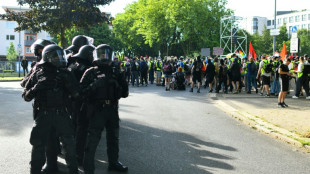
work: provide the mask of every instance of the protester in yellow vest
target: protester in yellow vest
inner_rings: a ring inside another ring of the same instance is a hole
[[[307,96],[306,95],[306,99],[310,99],[309,92],[309,81],[307,75],[303,73],[304,71],[304,65],[305,67],[304,61],[304,57],[300,57],[299,60],[298,69],[294,72],[297,72],[297,76],[298,76],[297,78],[295,94],[292,98],[296,99],[299,98],[300,92],[301,92],[301,88],[302,86],[305,91]]]

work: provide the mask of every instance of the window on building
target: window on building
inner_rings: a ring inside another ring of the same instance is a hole
[[[6,35],[6,40],[15,40],[15,35]]]
[[[287,18],[283,18],[283,23],[287,23]]]
[[[298,15],[299,16],[295,16],[295,22],[299,22],[300,20],[300,16]]]
[[[26,40],[35,40],[35,36],[31,35],[27,35],[26,38]]]
[[[302,29],[307,29],[307,28],[306,24],[302,24]]]
[[[282,19],[280,17],[277,21],[277,23],[279,26],[282,22]]]
[[[306,21],[307,19],[307,15],[305,14],[303,15],[302,16],[302,21]]]
[[[268,20],[267,22],[267,26],[271,26],[271,20]]]
[[[30,47],[26,47],[26,53],[31,53],[31,51]]]
[[[289,33],[293,32],[292,31],[292,26],[289,26]]]
[[[308,20],[310,20],[310,14],[308,14]]]
[[[308,24],[308,28],[310,31],[310,24]]]
[[[289,17],[289,23],[293,23],[293,17]]]

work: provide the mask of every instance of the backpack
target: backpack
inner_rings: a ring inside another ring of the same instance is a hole
[[[255,63],[251,63],[251,74],[255,74],[257,70],[257,67]]]
[[[154,69],[154,62],[151,62],[150,69],[152,72]]]
[[[201,61],[197,61],[197,65],[196,63],[197,67],[195,67],[196,72],[198,72],[202,70],[203,64]]]
[[[227,76],[228,72],[228,67],[225,65],[223,68],[223,73],[222,74],[223,76]]]
[[[269,63],[265,64],[265,73],[271,73],[272,71],[272,66],[273,68],[272,64],[268,62]]]
[[[147,66],[146,62],[142,62],[141,65],[141,70],[145,72],[146,71],[148,70],[148,66]]]
[[[126,63],[125,66],[125,72],[128,73],[129,73],[131,68],[131,64],[130,63]]]
[[[189,71],[189,68],[187,64],[184,64],[184,71],[187,72]]]
[[[170,64],[166,64],[165,66],[164,64],[163,72],[166,73],[170,73],[171,71],[171,65]]]

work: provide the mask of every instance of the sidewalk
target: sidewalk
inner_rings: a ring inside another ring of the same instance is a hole
[[[301,97],[298,99],[292,99],[292,94],[287,96],[285,102],[290,106],[287,108],[278,108],[277,103],[277,97],[273,96],[269,98],[264,97],[259,95],[254,92],[251,94],[246,94],[244,91],[240,94],[213,94],[215,93],[208,94],[211,98],[215,100],[218,105],[217,106],[225,112],[233,117],[238,119],[258,130],[297,146],[304,147],[310,151],[310,109],[309,105],[310,101],[305,99],[305,97]]]

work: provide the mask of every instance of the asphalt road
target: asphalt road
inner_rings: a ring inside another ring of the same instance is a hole
[[[193,174],[216,173],[257,174],[261,173],[288,174],[308,174],[310,170],[310,154],[306,154],[295,149],[291,146],[262,134],[235,120],[216,107],[214,101],[206,94],[206,90],[202,90],[200,94],[183,91],[174,91],[166,92],[163,87],[152,86],[130,88],[130,96],[125,99],[121,99],[120,106],[121,127],[120,136],[120,161],[129,166],[129,174]],[[29,164],[31,148],[29,137],[32,125],[32,110],[31,103],[24,102],[21,97],[21,89],[18,82],[0,82],[0,174],[24,174],[29,173]],[[106,171],[107,165],[105,135],[103,134],[96,156],[96,173],[114,173]],[[61,173],[65,173],[64,160],[59,157]]]

